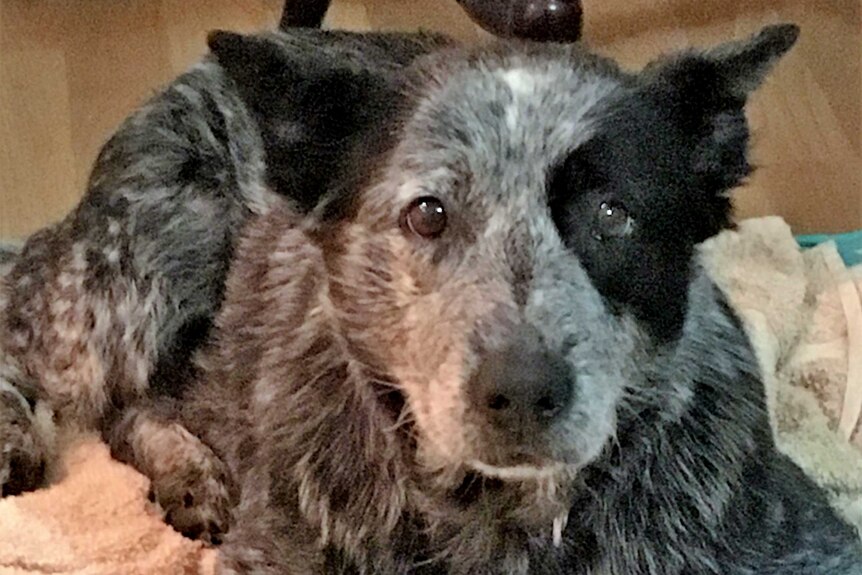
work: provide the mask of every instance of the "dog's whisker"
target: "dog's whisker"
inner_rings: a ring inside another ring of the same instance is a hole
[[[405,428],[412,428],[416,422],[415,417],[408,407],[403,408],[395,422],[390,426],[385,429],[387,433],[392,433],[400,431]]]

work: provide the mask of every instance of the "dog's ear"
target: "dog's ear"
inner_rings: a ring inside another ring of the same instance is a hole
[[[385,103],[395,99],[392,88],[383,77],[370,71],[352,68],[316,45],[283,42],[276,36],[244,35],[216,30],[208,35],[208,45],[218,62],[235,85],[241,98],[255,119],[265,147],[268,183],[275,191],[296,201],[304,211],[314,207],[340,169],[340,159],[360,140],[365,129],[379,120],[374,116],[387,109]]]
[[[692,104],[717,106],[732,103],[743,105],[750,93],[758,87],[781,57],[795,44],[799,34],[799,28],[792,24],[766,26],[756,34],[744,40],[729,42],[705,51],[683,53],[674,57],[653,63],[649,68],[656,73],[655,80],[689,98]]]
[[[268,96],[280,86],[288,85],[294,79],[294,70],[284,48],[277,43],[261,36],[239,34],[222,30],[214,30],[207,35],[207,45],[229,77],[234,81],[241,94],[249,103],[260,104],[260,100]]]
[[[701,200],[709,203],[708,218],[714,220],[714,225],[706,226],[704,235],[708,236],[729,224],[731,207],[726,192],[741,183],[752,171],[747,158],[749,134],[744,108],[750,94],[757,89],[777,62],[796,43],[800,28],[791,24],[766,26],[758,33],[744,40],[725,43],[710,50],[687,52],[657,61],[645,69],[645,92],[648,98],[657,98],[662,108],[670,112],[693,143],[690,168],[699,183],[698,189],[706,195]]]

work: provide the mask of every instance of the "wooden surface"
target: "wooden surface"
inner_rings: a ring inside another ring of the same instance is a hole
[[[127,113],[203,53],[205,32],[216,27],[247,31],[273,26],[279,16],[281,0],[0,0],[0,237],[23,236],[63,216],[77,201],[98,148]],[[749,185],[736,194],[740,215],[780,214],[798,231],[836,231],[862,227],[862,8],[860,0],[585,0],[585,39],[601,51],[621,59],[626,65],[637,66],[664,51],[689,44],[707,44],[749,33],[765,23],[790,20],[802,25],[802,39],[748,108],[754,129],[755,159],[759,169]],[[463,14],[454,0],[335,0],[327,25],[352,29],[431,29],[446,32],[468,42],[486,38]]]

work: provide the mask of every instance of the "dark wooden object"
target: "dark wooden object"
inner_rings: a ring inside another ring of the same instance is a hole
[[[583,14],[581,0],[457,0],[471,19],[484,29],[500,37],[511,37],[540,41],[575,42],[581,37]],[[332,0],[286,0],[281,20],[280,27],[319,27]]]

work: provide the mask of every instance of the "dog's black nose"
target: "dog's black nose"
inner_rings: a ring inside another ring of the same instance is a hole
[[[470,392],[471,403],[493,424],[508,431],[520,434],[545,428],[558,418],[571,403],[574,392],[574,378],[564,357],[547,349],[535,328],[525,327],[519,329],[511,344],[500,350],[486,353],[471,383]]]

